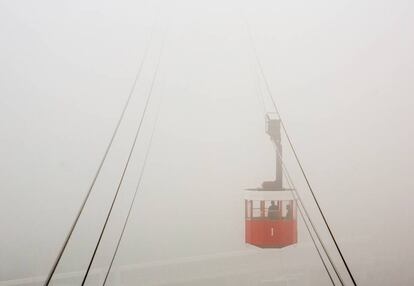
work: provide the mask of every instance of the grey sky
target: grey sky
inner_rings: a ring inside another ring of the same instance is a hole
[[[116,261],[117,266],[247,250],[243,235],[243,188],[257,186],[274,174],[274,152],[264,130],[263,112],[257,98],[258,88],[265,89],[262,81],[258,80],[241,11],[250,23],[258,52],[283,117],[326,214],[361,285],[409,285],[414,277],[409,265],[414,263],[412,240],[414,236],[411,169],[414,160],[412,123],[414,62],[413,5],[411,1],[240,1],[58,1],[2,1],[0,5],[0,128],[1,132],[0,191],[0,281],[46,275],[89,185],[127,96],[154,22],[154,35],[147,60],[132,103],[85,214],[60,271],[83,270],[117,182],[150,84],[159,51],[162,34],[166,35],[160,70],[144,129],[109,230],[97,258],[96,267],[106,265],[136,182],[157,105],[162,95],[161,113],[142,187]],[[301,254],[299,245],[297,249],[275,252],[275,257],[286,257]],[[310,243],[303,227],[300,231],[300,242]],[[290,162],[294,176],[300,186],[303,182]],[[316,254],[311,251],[305,256],[317,264]]]

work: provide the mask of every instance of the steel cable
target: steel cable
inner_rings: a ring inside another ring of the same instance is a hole
[[[253,43],[253,38],[247,20],[246,22],[252,47],[262,77],[265,83],[266,89],[272,102],[274,108],[280,120],[283,131],[288,141],[290,147],[294,155],[295,159],[299,166],[302,174],[304,178],[318,209],[325,224],[338,252],[345,267],[354,285],[357,286],[356,282],[352,273],[346,261],[328,222],[317,199],[309,180],[305,172],[291,139],[288,133],[285,125],[275,101],[272,93],[270,87],[269,83],[266,77],[259,57]],[[323,244],[319,237],[316,230],[313,225],[314,230],[318,237],[322,246]],[[335,270],[335,267],[333,261],[330,261]],[[325,249],[325,251],[328,257],[329,256]],[[334,271],[338,274],[338,270]],[[311,222],[310,218],[308,217],[309,221]],[[339,275],[338,278],[342,280]]]
[[[319,257],[322,262],[325,269],[333,285],[335,285],[333,278],[325,262],[313,236],[306,220],[305,221],[305,216],[309,221],[316,236],[324,251],[324,252],[333,268],[341,284],[344,285],[343,280],[340,274],[337,270],[327,250],[323,244],[321,239],[318,234],[308,212],[307,211],[305,206],[295,186],[286,166],[281,157],[280,151],[275,148],[277,155],[279,159],[282,163],[282,167],[284,171],[284,175],[287,180],[290,187],[290,191],[294,197],[296,201],[299,201],[300,203],[298,207],[301,217],[305,225],[314,245]],[[303,214],[302,207],[304,212]]]
[[[82,285],[84,285],[95,257],[101,241],[111,214],[122,184],[127,170],[132,157],[133,152],[135,148],[146,113],[152,94],[152,93],[158,73],[162,54],[163,46],[163,41],[160,49],[160,53],[155,71],[153,77],[149,92],[146,100],[144,110],[139,122],[137,130],[135,134],[134,140],[129,153],[128,158],[125,165],[116,191],[109,210],[106,217],[105,222],[103,226],[90,261],[82,282]]]
[[[141,59],[139,63],[137,72],[130,91],[114,130],[108,145],[100,162],[91,183],[74,220],[66,237],[62,245],[50,271],[45,281],[44,286],[48,286],[49,285],[59,263],[71,237],[76,226],[94,187],[98,177],[105,162],[110,149],[118,132],[120,126],[122,122],[126,111],[130,103],[132,97],[134,93],[135,88],[142,71],[143,65],[147,56],[149,47],[152,40],[154,25],[151,31],[148,42],[144,51],[144,54]]]
[[[299,211],[304,222],[310,237],[311,237],[314,246],[323,265],[329,277],[329,278],[333,285],[335,285],[333,278],[320,251],[318,246],[306,220],[305,219],[305,215],[303,214],[301,209],[299,209]],[[261,103],[263,111],[266,113],[266,108],[264,98],[264,94],[262,93],[260,88],[258,88],[259,92],[258,93],[258,100],[260,105]],[[282,167],[283,167],[286,172],[287,170],[282,159],[281,159],[281,155],[278,149],[276,148],[277,155],[279,159],[282,160]],[[326,256],[329,257],[329,256],[325,248],[323,248],[324,251]],[[336,270],[336,274],[341,282],[342,280],[343,279],[338,277],[340,276]],[[311,223],[311,218],[307,215],[306,215],[306,216]],[[318,236],[317,237],[319,242],[322,246],[322,243]],[[252,44],[252,39],[250,43],[252,47],[253,50],[254,46]],[[249,30],[249,35],[251,38],[251,34]],[[316,231],[314,227],[313,228],[313,229],[316,234]],[[329,260],[332,266],[332,262],[329,258]],[[247,30],[249,28],[246,23]],[[307,210],[304,214],[308,214]],[[285,173],[285,177],[289,180],[286,176],[286,174]],[[333,268],[336,269],[335,265]],[[244,21],[247,23],[247,20]],[[292,180],[292,184],[293,186],[293,182]],[[303,202],[302,205],[304,207]],[[257,73],[254,74],[258,75]],[[342,281],[341,283],[343,285]]]
[[[138,191],[141,185],[142,180],[148,159],[151,150],[153,139],[158,121],[159,117],[160,110],[162,102],[162,94],[161,96],[160,103],[159,103],[157,112],[155,118],[155,120],[150,137],[148,145],[141,170],[137,184],[135,190],[125,221],[119,237],[117,243],[115,250],[112,256],[110,264],[106,273],[103,285],[105,285],[112,267],[121,242],[133,208]]]

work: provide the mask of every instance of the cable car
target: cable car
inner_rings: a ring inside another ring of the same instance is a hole
[[[283,187],[283,169],[282,156],[281,133],[281,123],[277,116],[273,113],[269,113],[265,115],[266,123],[266,132],[270,137],[276,148],[276,179],[273,181],[265,181],[260,188],[250,189],[246,190],[245,195],[245,242],[252,245],[262,248],[282,248],[297,243],[297,208],[296,201],[293,196],[292,190]]]

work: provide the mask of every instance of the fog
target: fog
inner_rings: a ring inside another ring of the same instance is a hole
[[[411,118],[414,101],[414,4],[410,1],[271,1],[265,0],[155,1],[14,1],[0,0],[0,238],[0,285],[40,285],[49,272],[92,181],[133,84],[141,59],[146,58],[123,121],[86,206],[55,274],[53,285],[80,285],[122,173],[148,94],[151,98],[131,161],[86,284],[101,285],[122,228],[139,178],[147,148],[151,146],[136,199],[108,281],[112,285],[331,285],[302,221],[298,217],[298,244],[280,249],[261,249],[244,243],[244,189],[260,187],[261,182],[275,178],[275,153],[265,129],[264,112],[274,112],[254,55],[256,51],[287,129],[321,206],[358,285],[412,285],[414,258],[413,187],[412,172],[414,131]],[[286,163],[295,184],[343,276],[347,275],[306,186],[285,136],[282,141]],[[267,96],[263,108],[259,94]],[[155,123],[155,134],[150,143],[150,136]],[[151,91],[158,60],[159,68]]]

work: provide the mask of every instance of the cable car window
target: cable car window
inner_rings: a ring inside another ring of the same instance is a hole
[[[288,201],[281,201],[281,214],[283,218],[285,218],[287,214],[287,210],[286,207],[288,203]]]
[[[260,206],[260,201],[252,201],[252,217],[254,218],[258,218],[262,217],[262,214]]]
[[[293,201],[289,200],[290,201],[283,201],[282,206],[282,217],[285,219],[292,219],[294,218],[294,214]]]
[[[248,218],[250,219],[252,216],[252,201],[250,200],[245,200],[246,207],[246,211],[245,215],[247,219]]]
[[[297,219],[297,206],[296,202],[293,202],[292,200],[292,208],[293,212],[292,219],[295,220]]]
[[[265,204],[265,217],[269,218],[270,219],[279,219],[280,217],[280,202],[278,201],[273,200],[269,201],[266,201]]]

